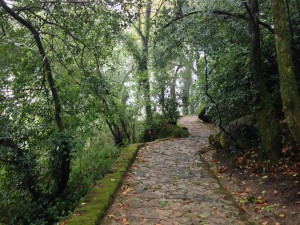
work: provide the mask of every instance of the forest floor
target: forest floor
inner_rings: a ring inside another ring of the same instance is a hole
[[[200,154],[210,165],[211,171],[220,179],[222,186],[226,188],[233,196],[240,207],[246,214],[248,219],[255,224],[270,225],[300,225],[300,152],[292,154],[290,149],[284,148],[284,156],[279,162],[274,165],[264,162],[258,162],[255,150],[249,150],[231,157],[223,150],[217,150],[210,147],[206,147],[198,150],[204,154]]]
[[[135,161],[125,178],[122,186],[101,225],[124,225],[190,225],[194,224],[201,225],[249,224],[300,225],[300,202],[299,183],[300,179],[299,164],[284,160],[276,167],[261,164],[257,163],[253,152],[239,156],[229,158],[221,152],[214,149],[208,145],[208,136],[216,131],[213,126],[200,122],[195,115],[180,118],[179,124],[188,128],[191,137],[156,141],[148,143],[141,148]]]

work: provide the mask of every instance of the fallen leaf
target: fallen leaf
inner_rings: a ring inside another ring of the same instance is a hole
[[[129,225],[129,223],[125,217],[124,220],[123,218],[121,222],[125,225]]]
[[[285,215],[284,213],[280,213],[279,216],[280,217],[282,218],[286,216]]]
[[[246,212],[246,207],[244,206],[240,206],[241,209]]]
[[[261,224],[263,225],[267,225],[269,223],[266,221]]]
[[[227,171],[226,170],[224,166],[223,165],[220,169],[219,167],[219,173],[223,173]]]
[[[108,217],[113,218],[115,218],[115,216],[110,214],[109,216],[108,214]]]
[[[121,193],[124,195],[125,195],[129,192],[132,191],[132,188],[128,188],[126,189]]]

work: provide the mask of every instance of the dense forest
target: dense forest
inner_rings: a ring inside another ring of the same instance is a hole
[[[150,134],[165,124],[174,124],[180,115],[199,114],[200,119],[214,123],[220,128],[220,134],[210,138],[213,145],[233,153],[251,147],[256,149],[259,159],[275,163],[282,155],[282,148],[288,146],[291,151],[297,151],[300,143],[300,0],[202,0],[46,0],[0,0],[0,97],[1,101],[0,108],[0,224],[52,224],[69,214],[94,181],[102,177],[119,154],[123,146],[151,139]]]

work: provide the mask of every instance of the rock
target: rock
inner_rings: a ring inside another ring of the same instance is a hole
[[[211,151],[215,149],[213,147],[209,145],[205,145],[205,146],[200,147],[198,151],[199,151],[200,154],[204,154],[208,152],[209,151]]]
[[[168,124],[164,124],[158,127],[146,130],[143,136],[143,140],[146,142],[155,140],[159,139],[170,138],[177,138],[188,137],[189,135],[187,128],[183,127],[180,127],[176,125]]]
[[[232,147],[238,146],[242,148],[247,148],[252,146],[257,143],[258,137],[259,139],[258,131],[256,127],[256,122],[253,116],[252,115],[249,115],[242,117],[230,122],[225,128],[226,133],[225,131],[220,132],[219,137],[219,143],[222,148],[226,149]]]
[[[207,115],[206,104],[203,102],[202,102],[199,107],[198,110],[198,118],[204,122],[211,122],[211,119],[209,115]]]
[[[221,134],[219,133],[217,134],[209,135],[208,140],[209,144],[218,149],[221,148],[220,141],[220,136]]]

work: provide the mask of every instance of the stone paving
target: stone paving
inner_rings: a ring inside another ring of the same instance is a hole
[[[183,126],[187,127],[191,135],[187,138],[150,142],[140,149],[138,156],[124,180],[123,185],[118,193],[116,198],[107,213],[101,224],[106,225],[192,225],[202,225],[243,225],[250,224],[245,219],[242,212],[237,206],[232,198],[218,182],[208,169],[207,164],[200,159],[197,149],[208,144],[207,137],[213,132],[213,128],[199,121],[196,116],[187,116],[180,119],[179,123]]]

